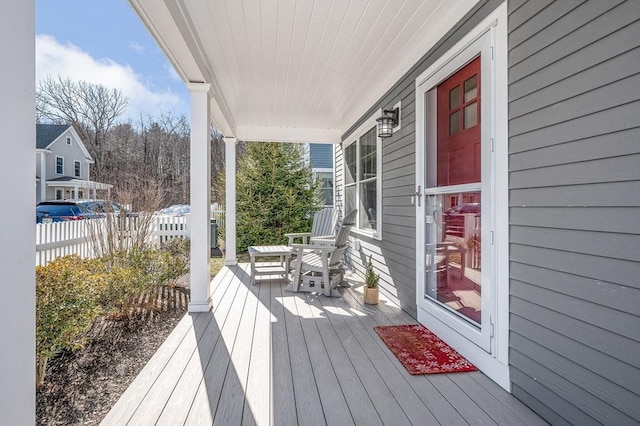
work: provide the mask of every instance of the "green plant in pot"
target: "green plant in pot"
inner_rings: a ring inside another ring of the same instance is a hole
[[[364,300],[365,304],[378,304],[379,298],[379,282],[380,276],[374,272],[373,265],[371,261],[371,255],[370,255],[366,265],[365,279],[364,296]]]

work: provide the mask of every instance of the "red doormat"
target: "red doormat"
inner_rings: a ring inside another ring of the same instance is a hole
[[[412,325],[384,326],[375,326],[375,330],[389,348],[412,375],[477,371],[477,368],[465,359],[452,348],[421,324]]]

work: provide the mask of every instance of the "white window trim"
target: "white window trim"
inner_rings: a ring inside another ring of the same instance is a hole
[[[57,175],[64,175],[64,157],[60,156],[55,156],[55,165],[54,163],[55,173]],[[58,170],[58,159],[61,159],[62,161],[62,173],[59,173]]]
[[[72,145],[72,141],[71,137],[67,136],[66,139],[66,144],[70,146]]]
[[[331,173],[332,175],[332,180],[333,184],[332,189],[332,204],[330,205],[326,205],[323,207],[331,207],[335,206],[335,173],[334,168],[313,168],[312,170],[315,181],[317,178],[319,173]]]
[[[351,232],[378,240],[382,240],[382,183],[383,179],[382,172],[382,139],[377,136],[377,125],[376,118],[383,114],[382,109],[379,109],[376,114],[370,117],[360,126],[342,143],[343,159],[342,200],[342,209],[343,217],[347,214],[346,210],[346,160],[344,156],[345,151],[348,146],[354,143],[367,132],[376,127],[376,167],[377,171],[376,182],[376,230],[365,229],[361,229],[356,226],[352,228]],[[359,181],[356,179],[356,194],[359,201]],[[359,147],[356,156],[358,160],[356,164],[358,170],[360,166],[359,155]],[[359,227],[360,217],[359,212],[357,218],[357,224]],[[359,205],[358,201],[355,205]]]
[[[493,56],[494,60],[489,70],[483,69],[483,77],[487,76],[486,71],[491,73],[489,94],[484,88],[483,107],[483,124],[482,137],[484,142],[492,143],[493,148],[490,159],[493,176],[489,181],[489,196],[493,214],[485,219],[490,221],[489,227],[494,243],[491,248],[491,268],[492,280],[489,287],[495,287],[492,297],[491,323],[495,326],[494,338],[491,344],[491,353],[484,352],[474,343],[454,328],[454,324],[460,329],[467,328],[466,332],[473,333],[472,327],[453,315],[446,316],[435,314],[435,308],[418,307],[418,319],[447,342],[506,390],[510,391],[509,366],[509,247],[508,224],[508,159],[507,32],[507,11],[506,2],[501,5],[416,79],[416,185],[422,185],[425,171],[424,155],[426,124],[424,119],[427,106],[423,93],[436,85],[465,64],[476,53]],[[416,208],[416,228],[418,235],[425,235],[425,196],[422,201]],[[425,245],[417,244],[416,263],[417,271],[422,271],[425,252]],[[418,272],[416,296],[418,302],[424,297],[424,278]],[[487,35],[491,50],[481,50],[482,39]],[[483,171],[483,184],[486,177]],[[422,194],[428,193],[421,188]]]
[[[74,177],[81,177],[81,161],[75,160],[74,161]],[[79,171],[77,175],[76,175],[75,171],[76,169],[76,165],[80,166],[78,168]]]

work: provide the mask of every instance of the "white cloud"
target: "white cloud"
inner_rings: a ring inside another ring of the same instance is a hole
[[[139,43],[135,41],[130,41],[129,43],[129,47],[137,53],[140,54],[144,52],[146,50],[144,46]]]
[[[152,88],[145,84],[141,75],[135,73],[130,66],[120,64],[108,58],[96,59],[76,46],[70,43],[62,44],[53,37],[48,35],[36,35],[36,83],[48,75],[55,78],[59,75],[75,80],[81,80],[119,90],[129,98],[128,107],[124,114],[123,118],[130,118],[135,121],[142,115],[158,116],[162,112],[173,112],[179,114],[183,111],[179,95],[169,89],[159,90]]]
[[[167,63],[165,67],[165,69],[170,78],[177,82],[182,82],[182,80],[179,75],[175,69],[171,64]]]

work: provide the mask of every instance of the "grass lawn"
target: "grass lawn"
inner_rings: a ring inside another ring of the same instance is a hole
[[[217,274],[221,270],[224,265],[225,260],[224,255],[220,257],[214,257],[210,259],[210,273],[212,279]],[[237,258],[239,263],[248,263],[250,260],[248,252],[237,253]]]

